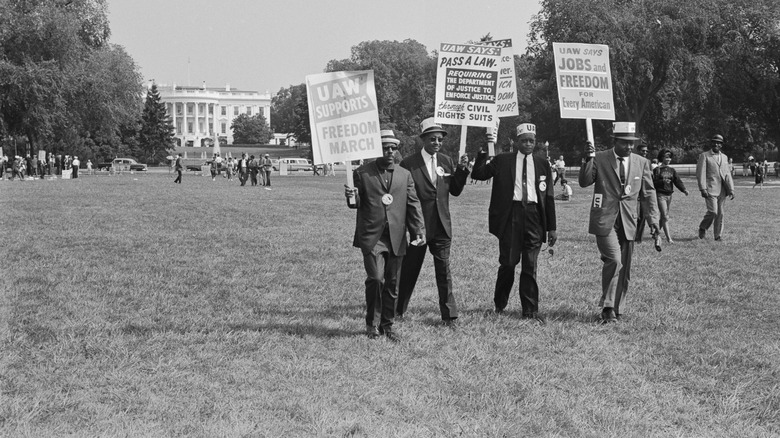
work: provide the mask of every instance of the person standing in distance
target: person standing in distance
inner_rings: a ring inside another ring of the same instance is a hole
[[[728,157],[722,153],[723,139],[722,135],[715,135],[710,140],[710,150],[700,153],[697,162],[696,171],[698,186],[702,196],[705,200],[706,212],[699,226],[698,233],[699,239],[704,239],[707,230],[714,222],[714,239],[720,242],[722,235],[724,213],[723,209],[726,197],[734,200],[734,186],[728,164]]]
[[[178,183],[181,184],[182,172],[183,168],[182,163],[182,156],[180,152],[175,159],[174,169],[177,174],[177,176],[175,180],[174,179],[174,183]]]
[[[487,163],[487,153],[480,151],[472,171],[472,177],[477,180],[494,179],[489,208],[489,232],[497,237],[499,242],[499,264],[494,295],[495,313],[502,313],[507,306],[514,280],[516,265],[521,264],[519,291],[523,319],[531,319],[543,324],[545,319],[539,315],[539,289],[536,278],[538,254],[543,243],[547,242],[551,248],[557,240],[557,230],[552,172],[549,160],[532,154],[536,145],[536,126],[529,123],[523,123],[516,127],[517,136],[513,152],[499,154]]]
[[[452,326],[458,317],[457,302],[453,291],[450,264],[450,252],[452,235],[449,205],[449,196],[459,196],[463,189],[469,173],[467,155],[462,156],[456,167],[452,159],[441,152],[446,131],[431,118],[422,121],[420,126],[423,148],[418,152],[402,160],[400,166],[408,170],[413,178],[417,195],[420,201],[425,222],[426,236],[426,244],[408,248],[407,253],[403,260],[399,286],[399,295],[397,314],[401,318],[406,312],[428,248],[433,257],[441,317],[445,325]]]
[[[589,234],[594,234],[603,265],[602,270],[602,294],[599,304],[602,308],[601,322],[605,324],[617,322],[626,308],[625,301],[629,284],[634,238],[636,234],[638,199],[642,203],[648,225],[653,235],[658,233],[659,213],[649,160],[631,152],[637,139],[635,135],[636,127],[634,122],[613,122],[613,148],[595,153],[595,147],[588,142],[586,148],[586,156],[579,172],[579,185],[584,188],[594,184],[594,192],[590,210]]]
[[[271,190],[271,180],[270,178],[271,174],[272,169],[273,171],[272,161],[270,158],[269,154],[265,154],[261,162],[261,171],[263,175],[263,185],[266,190]]]
[[[425,226],[421,208],[411,174],[405,169],[395,164],[394,156],[400,143],[389,130],[381,130],[383,156],[358,168],[353,173],[355,188],[345,187],[348,208],[357,209],[356,224],[353,245],[361,249],[367,277],[365,281],[366,315],[366,335],[373,340],[381,335],[394,342],[400,341],[400,336],[393,327],[398,297],[398,287],[397,282],[402,261],[407,249],[406,228],[413,237],[412,246],[425,245]],[[354,204],[350,204],[350,197],[354,200]]]

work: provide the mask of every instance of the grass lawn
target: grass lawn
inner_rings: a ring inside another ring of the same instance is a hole
[[[452,203],[454,236],[452,264],[462,326],[454,331],[440,326],[432,263],[428,256],[406,320],[397,325],[405,340],[399,344],[364,338],[364,273],[360,251],[351,246],[355,219],[343,196],[344,177],[274,176],[272,191],[186,174],[182,185],[174,185],[169,174],[153,173],[50,181],[0,182],[0,227],[3,237],[0,279],[0,436],[392,437],[643,436],[780,436],[780,237],[780,184],[774,181],[761,190],[739,177],[735,201],[728,201],[723,242],[695,237],[705,207],[692,179],[684,180],[692,195],[674,194],[671,224],[676,243],[657,253],[648,240],[635,248],[633,275],[625,321],[606,328],[597,324],[601,264],[594,238],[586,233],[591,190],[574,187],[574,201],[558,204],[559,239],[554,256],[540,255],[541,311],[548,321],[544,327],[520,320],[519,298],[514,292],[506,316],[490,316],[498,255],[497,240],[487,232],[488,184],[470,185]]]

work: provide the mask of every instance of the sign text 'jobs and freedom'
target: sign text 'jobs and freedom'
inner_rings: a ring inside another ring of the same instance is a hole
[[[609,59],[609,48],[605,45],[574,43],[553,43],[554,56],[561,118],[614,120],[615,116]]]

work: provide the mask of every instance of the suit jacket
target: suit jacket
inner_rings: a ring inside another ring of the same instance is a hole
[[[181,160],[182,161],[181,157],[177,157],[175,161],[175,170],[182,170],[183,168],[182,164]]]
[[[387,223],[389,227],[389,233],[393,254],[397,256],[403,256],[406,252],[407,242],[406,233],[408,227],[411,235],[425,235],[425,227],[420,204],[415,189],[413,179],[407,170],[391,164],[393,176],[389,188],[385,188],[377,162],[373,161],[357,168],[353,173],[354,183],[358,191],[355,205],[347,205],[357,209],[356,228],[353,242],[353,246],[360,248],[364,254],[370,253],[378,242]],[[390,205],[385,205],[382,201],[382,197],[388,192],[394,199]]]
[[[487,154],[483,152],[478,155],[472,170],[472,178],[478,180],[485,180],[493,178],[491,197],[489,209],[489,232],[502,240],[511,237],[504,234],[511,233],[512,213],[512,206],[517,168],[517,152],[499,154],[486,164]],[[552,172],[550,164],[546,158],[538,157],[532,154],[535,170],[535,180],[534,185],[540,210],[540,218],[542,227],[541,234],[543,242],[547,241],[547,231],[557,230]]]
[[[720,166],[715,154],[708,150],[700,154],[698,158],[696,170],[697,179],[699,190],[706,190],[713,196],[720,196],[725,188],[725,195],[732,195],[734,188],[728,161],[728,157],[721,152]]]
[[[458,196],[465,186],[469,170],[457,168],[450,157],[440,153],[435,154],[437,166],[443,168],[445,175],[436,177],[437,182],[435,187],[430,177],[421,151],[402,160],[400,166],[410,171],[415,184],[415,189],[421,205],[426,228],[429,233],[434,233],[436,227],[432,225],[439,218],[448,237],[452,238],[451,225],[451,219],[449,207],[449,195]],[[431,241],[435,236],[427,234],[426,240]]]
[[[637,154],[631,154],[628,158],[628,164],[625,186],[620,183],[619,172],[613,148],[608,150],[597,152],[595,158],[589,160],[581,167],[579,175],[579,184],[582,188],[595,184],[590,213],[589,233],[599,236],[606,236],[613,229],[619,212],[627,240],[633,240],[636,233],[638,200],[640,202],[648,224],[659,224],[659,213],[655,190],[652,180],[650,161]]]

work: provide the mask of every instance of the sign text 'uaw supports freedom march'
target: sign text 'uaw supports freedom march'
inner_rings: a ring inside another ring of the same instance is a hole
[[[378,117],[373,71],[350,71],[310,75],[306,77],[314,164],[342,162],[382,156],[380,128]]]
[[[608,46],[591,44],[575,43],[554,43],[553,48],[561,118],[584,119],[615,120],[615,115]]]
[[[442,43],[439,52],[436,87],[435,122],[443,124],[494,127],[497,116],[497,107],[496,102],[501,55],[501,48],[481,45],[454,44]]]

